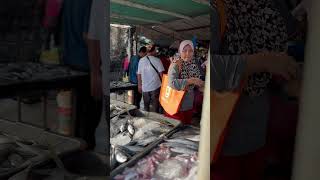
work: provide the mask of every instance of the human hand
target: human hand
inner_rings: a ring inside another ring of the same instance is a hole
[[[266,71],[272,73],[276,75],[279,75],[287,80],[295,79],[298,73],[299,66],[293,57],[289,56],[285,53],[269,52],[265,53],[259,53],[247,56],[247,60],[248,68],[249,73],[256,72]]]
[[[270,72],[274,74],[280,75],[287,80],[289,80],[296,79],[298,75],[299,71],[299,66],[298,64],[293,57],[289,56],[285,53],[268,53],[265,57],[271,60],[267,60],[266,58],[266,69]]]
[[[142,93],[142,86],[140,85],[138,85],[138,91],[141,95]]]

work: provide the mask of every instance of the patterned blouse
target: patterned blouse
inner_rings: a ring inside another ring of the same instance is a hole
[[[226,30],[221,47],[224,54],[234,55],[251,54],[270,51],[277,52],[282,52],[286,50],[286,43],[288,38],[286,26],[285,22],[276,8],[273,2],[269,0],[224,0],[224,4],[227,16],[227,23]],[[267,72],[263,72],[261,73],[256,73],[249,77],[247,86],[245,92],[251,96],[258,96],[262,94],[270,81],[273,75]]]

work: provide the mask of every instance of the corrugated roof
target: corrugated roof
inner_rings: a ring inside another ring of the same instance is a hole
[[[209,13],[210,9],[208,0],[111,0],[111,23],[134,25],[140,28],[138,32],[139,32],[149,38],[151,35],[154,40],[162,38],[171,39],[172,41],[176,39],[191,39],[194,35],[200,40],[210,40],[210,17]]]

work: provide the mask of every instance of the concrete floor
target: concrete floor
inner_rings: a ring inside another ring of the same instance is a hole
[[[22,122],[25,122],[44,127],[43,126],[43,103],[39,102],[41,103],[31,104],[32,105],[22,103],[21,110],[21,118]],[[12,99],[0,99],[0,118],[12,121],[18,121],[18,104],[16,100]],[[57,114],[56,110],[57,108],[57,104],[55,98],[54,91],[52,97],[49,97],[47,105],[47,122],[48,126],[52,131],[57,132],[58,124]],[[106,144],[107,130],[106,132],[107,127],[106,120],[102,119],[96,131],[96,143],[97,143],[95,151],[101,153],[105,153],[106,148]]]

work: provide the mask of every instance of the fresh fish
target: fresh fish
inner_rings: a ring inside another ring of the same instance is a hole
[[[143,151],[145,149],[142,147],[137,146],[125,145],[127,146],[122,146],[133,152],[138,153]]]
[[[31,166],[28,167],[22,171],[14,175],[7,180],[27,180],[31,169]]]
[[[110,104],[110,112],[114,110],[115,110],[116,107],[112,104]]]
[[[115,151],[114,147],[111,147],[110,150],[111,151],[110,154],[110,168],[113,169],[116,167],[117,163],[117,161],[115,155]]]
[[[200,140],[200,135],[195,135],[193,136],[185,137],[185,139],[190,140],[195,142],[199,142]]]
[[[133,136],[135,132],[135,129],[133,125],[131,124],[129,124],[127,128],[129,133]]]
[[[118,127],[114,124],[111,122],[110,123],[110,137],[112,138],[116,136],[116,135],[120,133],[120,131],[119,127]]]
[[[139,180],[140,178],[139,179],[139,174],[135,172],[134,174],[133,172],[128,174],[127,174],[124,179],[125,180]]]
[[[198,142],[197,144],[196,142],[185,139],[176,138],[174,139],[165,139],[166,142],[169,142],[176,143],[189,145],[198,146]]]
[[[159,138],[155,136],[152,136],[145,139],[139,140],[138,140],[137,144],[141,146],[146,146],[155,141]]]
[[[10,155],[9,155],[8,159],[11,165],[15,167],[17,167],[21,165],[24,161],[22,157],[19,155],[14,153]]]
[[[184,148],[180,147],[173,147],[175,148],[171,148],[169,149],[173,152],[184,154],[187,154],[191,155],[197,153],[197,151],[193,150],[192,149],[183,147]]]
[[[13,140],[12,140],[6,136],[2,135],[0,135],[0,144],[9,144],[7,143],[11,144],[9,143],[14,143]]]
[[[36,155],[43,154],[45,154],[47,151],[36,146],[29,145],[16,141],[16,144],[22,148],[26,151],[27,151]]]
[[[14,145],[10,143],[6,143],[4,144],[0,144],[0,162],[2,162],[7,159],[8,156],[14,147]]]
[[[127,123],[123,123],[120,127],[120,132],[123,132],[127,130],[128,123],[127,125]]]
[[[164,145],[168,147],[169,147],[176,148],[174,147],[180,148],[178,147],[184,148],[188,148],[196,151],[198,150],[198,146],[196,146],[185,144],[176,143],[170,142],[166,142],[168,143],[161,143]]]
[[[119,163],[123,163],[129,160],[129,155],[128,155],[122,151],[118,149],[115,150],[115,155],[116,159]]]
[[[128,155],[133,156],[136,154],[134,151],[132,151],[124,146],[117,146],[116,149],[119,150],[124,153]]]

